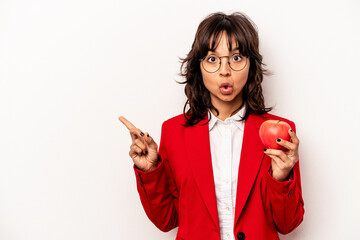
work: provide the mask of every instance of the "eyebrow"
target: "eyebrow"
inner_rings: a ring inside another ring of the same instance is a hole
[[[209,49],[210,52],[219,53],[217,51],[213,51],[216,49]],[[230,51],[232,52],[236,50],[239,50],[241,48],[237,47],[234,49]]]

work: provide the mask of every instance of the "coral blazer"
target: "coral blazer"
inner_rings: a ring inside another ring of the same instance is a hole
[[[210,148],[208,117],[192,127],[184,127],[185,119],[181,114],[165,121],[162,125],[161,137],[158,154],[159,163],[156,169],[148,172],[141,171],[134,165],[138,192],[144,209],[149,219],[161,230],[165,232],[178,227],[176,240],[220,240],[220,232]],[[264,146],[259,137],[259,128],[263,121],[271,119],[287,121],[296,133],[294,122],[271,114],[255,115],[251,113],[245,123],[238,178],[234,225],[234,233],[235,239],[272,240],[279,239],[278,232],[285,234],[291,232],[302,222],[304,213],[304,202],[302,196],[299,163],[298,161],[292,169],[289,181],[279,182],[271,176],[271,158],[263,152]]]

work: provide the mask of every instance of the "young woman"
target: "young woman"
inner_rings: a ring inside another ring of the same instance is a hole
[[[237,239],[272,240],[279,239],[278,232],[285,234],[293,230],[302,222],[304,211],[304,204],[302,196],[298,154],[299,140],[295,133],[295,125],[292,121],[268,113],[272,108],[265,108],[261,85],[265,71],[259,51],[258,35],[253,23],[246,15],[236,12],[230,15],[219,12],[208,15],[200,24],[191,49],[186,58],[182,59],[181,71],[186,63],[185,71],[180,72],[186,79],[184,83],[187,100],[182,114],[169,119],[162,124],[161,138],[159,147],[148,133],[144,133],[123,117],[118,118],[129,129],[132,140],[129,154],[133,161],[138,193],[147,216],[161,231],[168,231],[179,226],[176,239],[191,240],[214,240]],[[292,127],[289,133],[291,140],[278,139],[277,143],[288,150],[265,149],[259,137],[259,128],[263,122],[270,119],[286,121]],[[185,111],[187,104],[190,108]]]

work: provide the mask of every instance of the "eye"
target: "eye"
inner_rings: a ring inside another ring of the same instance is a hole
[[[213,63],[217,62],[217,57],[215,56],[208,56],[207,58],[207,62],[212,63]]]
[[[232,57],[235,62],[239,62],[243,59],[242,58],[239,54],[234,54],[233,57]]]

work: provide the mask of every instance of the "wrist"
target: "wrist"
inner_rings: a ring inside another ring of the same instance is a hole
[[[271,172],[270,173],[273,178],[280,182],[287,181],[291,180],[290,179],[290,175],[291,171],[289,172],[283,172],[279,173],[277,172],[273,173],[272,169],[270,169]]]
[[[155,169],[156,169],[159,163],[159,159],[160,157],[159,154],[157,158],[153,163],[148,169],[148,170],[145,171],[147,172],[151,171]]]
[[[156,169],[157,165],[156,163],[155,165],[153,165],[147,170],[144,172],[149,172],[155,169]]]

